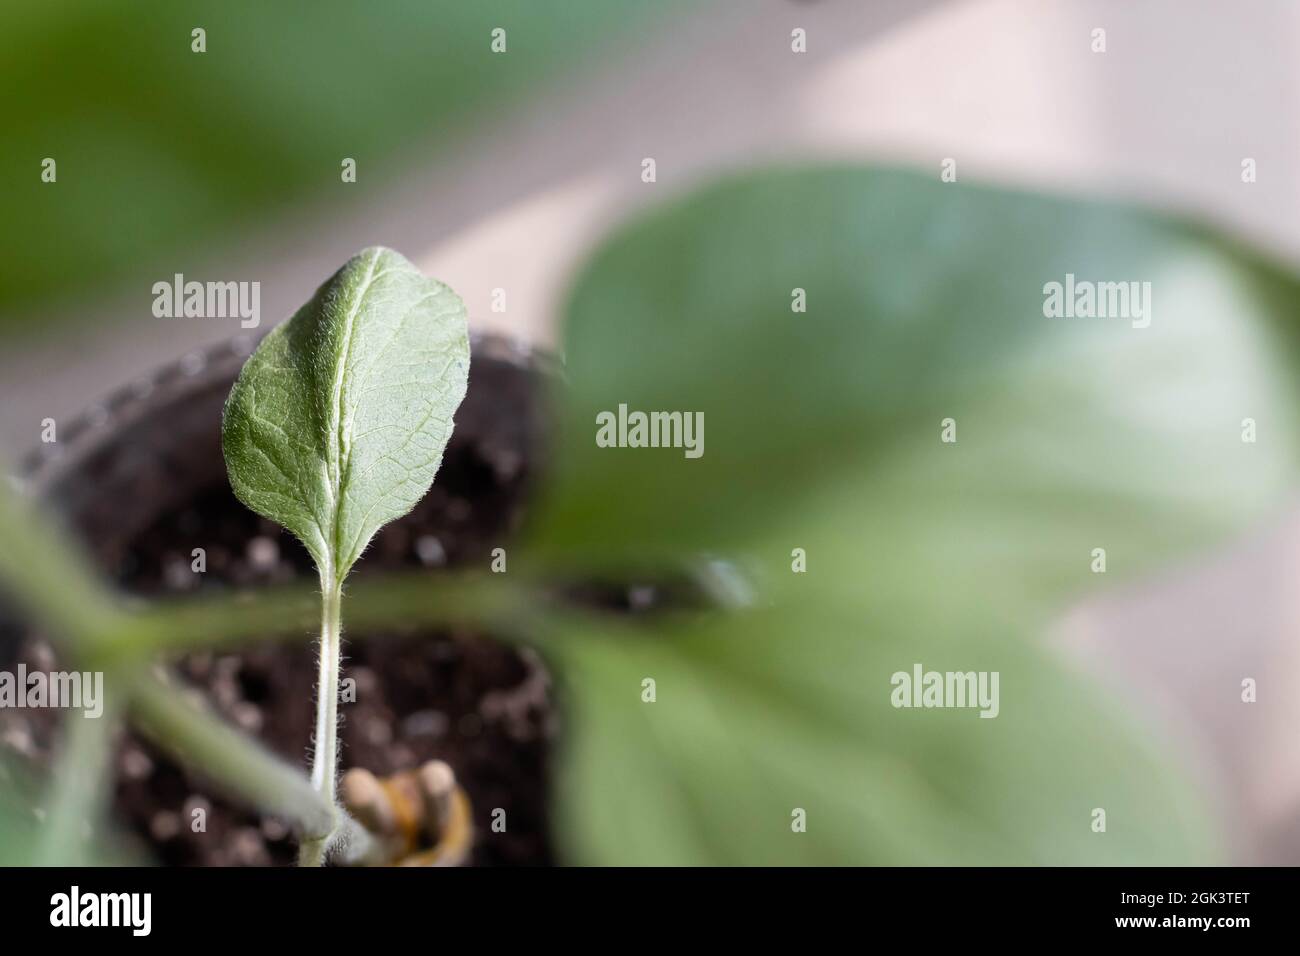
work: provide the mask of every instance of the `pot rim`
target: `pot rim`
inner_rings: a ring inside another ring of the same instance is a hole
[[[128,384],[121,385],[62,425],[58,441],[36,446],[21,457],[14,477],[23,493],[41,498],[56,481],[78,468],[117,434],[121,428],[138,422],[161,406],[229,376],[232,381],[264,336],[239,335],[189,353]],[[561,354],[512,335],[494,331],[470,330],[471,374],[475,360],[487,359],[563,381],[565,363]]]

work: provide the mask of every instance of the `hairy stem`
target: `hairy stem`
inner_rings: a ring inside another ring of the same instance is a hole
[[[338,745],[337,736],[340,658],[341,583],[331,574],[322,574],[323,589],[315,747],[311,777],[312,785],[330,808],[336,806],[336,790]],[[333,830],[331,826],[331,832],[319,839],[304,840],[300,852],[300,866],[318,866],[322,864]]]

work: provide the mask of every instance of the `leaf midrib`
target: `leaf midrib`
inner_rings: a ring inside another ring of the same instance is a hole
[[[375,268],[382,250],[375,249],[368,265],[366,275],[359,287],[344,324],[344,341],[332,391],[332,405],[333,417],[330,430],[334,437],[334,448],[331,456],[333,469],[330,483],[332,514],[331,530],[328,537],[333,552],[329,557],[332,573],[336,575],[342,574],[344,569],[336,566],[341,552],[339,536],[342,523],[341,514],[343,504],[342,483],[346,457],[342,395],[343,381],[350,364],[356,319],[366,295],[375,277]]]

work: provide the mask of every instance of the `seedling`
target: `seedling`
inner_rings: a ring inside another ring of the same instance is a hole
[[[339,693],[342,585],[352,567],[380,527],[410,511],[431,486],[453,430],[453,416],[466,392],[470,355],[465,307],[452,289],[421,274],[406,258],[391,249],[375,247],[353,256],[290,320],[270,332],[246,363],[226,402],[221,433],[231,487],[244,505],[291,531],[310,552],[319,574],[322,600],[320,652],[312,784],[335,813],[327,833],[304,835],[299,863],[321,865],[337,832],[337,705]]]

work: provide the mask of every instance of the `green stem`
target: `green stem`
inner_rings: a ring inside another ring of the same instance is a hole
[[[34,504],[9,489],[4,467],[0,462],[0,542],[6,542],[0,550],[0,578],[5,594],[34,618],[45,624],[53,635],[78,652],[96,649],[107,635],[117,630],[124,616],[114,597],[97,576],[82,550],[55,519],[39,510]]]
[[[115,701],[103,700],[103,710],[96,718],[79,711],[70,712],[65,722],[65,739],[52,780],[53,792],[48,804],[37,861],[39,865],[81,866],[89,862],[86,854],[88,831],[92,834],[102,821],[105,787],[119,712]],[[104,683],[105,688],[115,682],[116,674],[108,674]]]
[[[202,649],[217,649],[276,638],[298,640],[318,626],[322,588],[295,584],[271,587],[230,597],[170,599],[137,609],[122,622],[104,649],[114,660],[144,661],[157,654],[174,655]],[[511,576],[456,572],[434,574],[406,572],[358,578],[349,591],[349,631],[358,638],[370,630],[397,630],[421,627],[477,626],[494,632],[520,629],[548,599],[540,587],[512,571]]]
[[[337,737],[341,634],[340,629],[341,605],[341,583],[330,574],[323,574],[323,591],[315,746],[311,777],[312,785],[330,808],[336,807],[336,789],[338,744]],[[329,833],[319,839],[303,840],[299,862],[301,866],[320,866],[323,862],[333,830],[333,824]]]
[[[296,825],[307,840],[328,834],[335,824],[333,806],[326,804],[301,771],[271,755],[255,742],[184,699],[181,693],[154,678],[141,676],[133,688],[131,703],[135,725],[159,746],[181,762],[267,813],[281,817]]]

